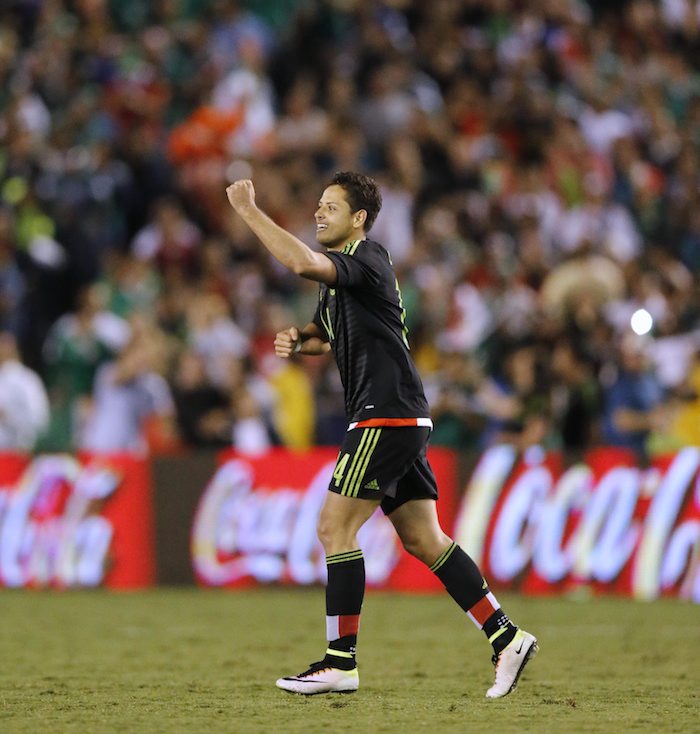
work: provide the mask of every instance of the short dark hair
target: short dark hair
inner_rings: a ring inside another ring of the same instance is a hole
[[[382,198],[376,183],[372,178],[356,172],[340,171],[334,175],[330,185],[337,185],[344,189],[348,202],[353,213],[364,209],[367,215],[364,226],[365,233],[369,231],[374,223],[382,205]]]

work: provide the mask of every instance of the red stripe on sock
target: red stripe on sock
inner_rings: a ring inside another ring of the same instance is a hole
[[[338,625],[339,623],[339,636],[342,637],[349,635],[357,635],[359,630],[359,626],[360,614],[355,615],[339,615]]]
[[[488,619],[496,610],[487,596],[485,596],[477,602],[474,606],[470,608],[469,612],[478,624],[483,627],[484,624]]]

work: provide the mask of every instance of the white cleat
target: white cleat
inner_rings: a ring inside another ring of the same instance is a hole
[[[537,639],[532,635],[522,630],[518,629],[513,639],[501,652],[498,656],[494,655],[493,660],[496,670],[494,685],[486,693],[486,698],[497,698],[505,696],[515,689],[519,678],[525,666],[537,653],[539,649]]]
[[[311,695],[327,693],[353,693],[359,688],[359,676],[357,668],[350,670],[343,670],[331,667],[322,662],[312,663],[308,670],[298,675],[281,678],[276,681],[277,687],[288,692],[305,695]]]

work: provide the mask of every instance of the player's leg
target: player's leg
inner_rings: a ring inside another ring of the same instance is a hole
[[[311,694],[334,692],[349,692],[357,689],[359,681],[355,658],[355,650],[365,586],[364,557],[357,541],[357,532],[381,504],[378,498],[361,498],[355,495],[360,493],[362,480],[378,440],[379,432],[359,432],[347,438],[341,450],[331,484],[318,521],[318,536],[325,550],[328,575],[326,590],[326,626],[328,646],[324,657],[302,674],[277,680],[278,687],[294,693]]]
[[[494,647],[494,652],[499,653],[514,637],[517,629],[503,612],[474,561],[442,531],[437,515],[435,501],[428,499],[409,501],[397,508],[389,516],[406,550],[423,562],[436,574],[454,600],[469,616],[478,628],[483,630]]]
[[[329,492],[320,514],[318,524],[318,536],[325,550],[328,575],[326,589],[326,625],[328,645],[324,661],[334,668],[351,669],[356,667],[355,656],[360,617],[365,588],[365,571],[363,554],[357,540],[357,532],[379,506],[379,500],[351,498]]]
[[[317,525],[317,533],[327,557],[337,554],[359,550],[357,535],[358,531],[375,511],[380,503],[379,499],[374,500],[354,498],[328,492],[320,513]]]
[[[483,630],[494,650],[493,661],[496,667],[496,681],[486,694],[490,698],[502,697],[514,689],[524,666],[538,651],[536,638],[513,624],[503,610],[473,560],[443,532],[439,522],[434,499],[422,499],[408,500],[396,507],[388,514],[406,550],[421,560],[436,574],[452,597],[479,629]],[[400,502],[402,491],[427,494],[420,486],[427,481],[426,489],[434,478],[428,475],[429,464],[414,468],[415,476],[408,474],[397,495]]]

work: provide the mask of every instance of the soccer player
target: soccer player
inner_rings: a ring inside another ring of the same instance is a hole
[[[302,673],[277,680],[278,688],[303,695],[357,691],[359,680],[355,652],[365,586],[364,557],[356,534],[378,507],[390,518],[405,548],[434,572],[460,607],[485,634],[494,649],[495,681],[485,694],[489,698],[503,697],[513,690],[525,665],[538,651],[537,638],[514,625],[501,608],[473,560],[441,530],[436,511],[437,485],[425,453],[432,425],[423,387],[410,353],[401,294],[389,253],[382,245],[366,237],[381,207],[381,196],[373,180],[356,172],[339,172],[323,192],[315,215],[317,240],[327,251],[318,253],[279,226],[256,206],[253,183],[239,179],[226,189],[230,204],[274,257],[298,275],[319,282],[319,301],[313,320],[303,328],[291,327],[275,335],[275,354],[286,359],[297,353],[317,355],[333,351],[342,380],[349,423],[318,523],[318,536],[325,550],[328,575],[326,594],[326,623],[328,646],[324,658]]]

